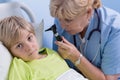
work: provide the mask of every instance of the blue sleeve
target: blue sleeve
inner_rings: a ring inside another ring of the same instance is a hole
[[[104,51],[102,56],[103,58],[102,57],[102,62],[101,67],[104,73],[107,74],[116,74],[120,73],[120,30],[115,32],[113,33],[115,34],[111,34],[108,39],[108,43],[107,41],[105,48],[104,46]],[[113,29],[112,32],[114,31]]]

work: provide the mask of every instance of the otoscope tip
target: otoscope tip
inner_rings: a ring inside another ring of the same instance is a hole
[[[54,25],[53,25],[49,28],[44,31],[49,31],[55,29],[56,29],[55,23]]]
[[[52,27],[49,28],[44,31],[48,31],[52,30]]]
[[[50,28],[48,29],[44,30],[47,31],[51,30],[51,28]]]

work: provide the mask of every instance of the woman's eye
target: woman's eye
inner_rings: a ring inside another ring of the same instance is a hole
[[[65,19],[66,22],[69,23],[73,21],[74,20],[69,19]]]

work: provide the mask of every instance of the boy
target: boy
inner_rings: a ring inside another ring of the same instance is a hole
[[[39,45],[38,45],[34,30],[31,24],[29,23],[24,19],[20,17],[14,16],[10,16],[12,17],[8,17],[0,21],[0,41],[2,41],[5,46],[6,46],[13,56],[14,57],[12,62],[11,65],[8,78],[9,78],[9,80],[45,80],[71,80],[69,79],[76,80],[88,80],[81,75],[72,69],[70,69],[64,60],[54,51],[47,48],[43,48],[39,50]]]

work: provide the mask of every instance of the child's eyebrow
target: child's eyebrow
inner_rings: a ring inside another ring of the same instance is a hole
[[[18,39],[13,45],[15,45],[19,43],[23,43],[21,42],[23,41],[19,40],[19,36]],[[28,33],[26,37],[24,38],[27,39],[28,38],[30,34],[31,34],[33,33]]]
[[[30,36],[29,35],[33,34],[29,32],[29,33],[26,37],[26,38]]]

